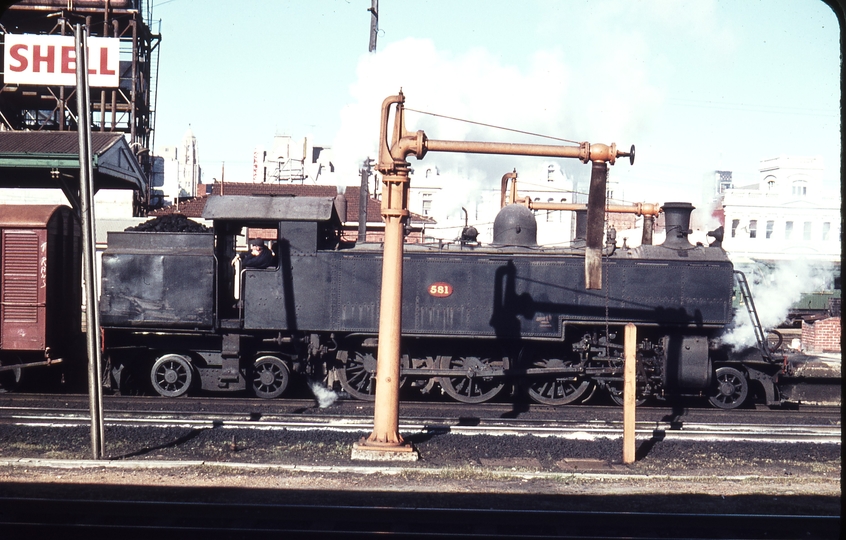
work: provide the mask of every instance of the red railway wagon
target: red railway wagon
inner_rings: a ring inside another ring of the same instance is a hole
[[[13,387],[20,382],[23,368],[58,364],[79,356],[84,349],[84,341],[81,329],[81,231],[76,213],[69,207],[62,205],[0,205],[0,335],[0,391]]]

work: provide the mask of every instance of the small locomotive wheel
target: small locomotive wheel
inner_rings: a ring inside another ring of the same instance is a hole
[[[273,399],[278,397],[284,393],[289,383],[290,375],[287,365],[280,359],[274,356],[267,355],[259,357],[256,361],[253,367],[252,378],[252,386],[255,396],[266,399]]]
[[[737,369],[730,367],[721,367],[716,370],[716,388],[712,392],[709,398],[709,402],[715,407],[723,409],[733,409],[741,406],[746,400],[748,393],[748,382],[745,376]]]
[[[193,375],[193,370],[188,358],[182,355],[176,354],[167,354],[158,358],[152,367],[150,375],[153,388],[161,395],[167,397],[178,397],[186,394],[191,386]]]
[[[440,356],[438,362],[441,369],[449,369],[456,372],[456,376],[440,377],[438,381],[446,393],[459,402],[468,403],[481,403],[489,400],[496,396],[505,386],[504,376],[494,376],[491,371],[509,368],[508,358],[497,359],[474,356]]]

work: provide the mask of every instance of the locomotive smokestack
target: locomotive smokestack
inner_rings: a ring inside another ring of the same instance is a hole
[[[695,208],[692,204],[684,202],[668,202],[662,206],[665,217],[665,221],[666,239],[662,245],[668,248],[676,249],[692,247],[692,244],[688,240],[688,235],[693,231],[689,230],[691,213]]]

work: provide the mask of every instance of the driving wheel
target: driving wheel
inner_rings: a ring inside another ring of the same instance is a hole
[[[350,351],[347,360],[338,371],[338,379],[343,389],[357,400],[375,401],[377,359],[374,354],[367,352]],[[400,369],[406,368],[411,364],[408,355],[402,355],[400,359]],[[403,386],[406,382],[404,377],[400,377],[399,385]]]
[[[440,356],[438,362],[441,369],[448,369],[455,372],[455,376],[440,377],[438,381],[445,393],[461,403],[481,403],[489,400],[496,396],[506,386],[502,370],[508,369],[509,365],[508,358],[489,358],[477,356]]]
[[[528,388],[528,392],[531,398],[539,403],[550,405],[563,405],[575,402],[582,398],[590,388],[591,381],[580,376],[538,376],[531,379],[531,383]],[[568,363],[560,359],[537,359],[531,362],[531,367],[537,369],[559,369],[568,367]]]

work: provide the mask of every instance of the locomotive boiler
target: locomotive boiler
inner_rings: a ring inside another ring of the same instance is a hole
[[[622,326],[632,321],[638,328],[638,397],[697,395],[724,409],[740,406],[754,390],[770,404],[779,403],[776,382],[780,368],[765,355],[753,354],[739,359],[719,343],[719,336],[731,325],[735,276],[731,263],[722,248],[691,244],[687,239],[692,204],[665,203],[667,238],[663,244],[619,249],[610,241],[602,254],[603,288],[586,291],[583,244],[560,249],[537,246],[535,217],[524,205],[508,204],[495,219],[493,244],[406,245],[403,256],[401,383],[407,392],[440,392],[464,403],[488,401],[507,389],[544,404],[561,405],[582,401],[599,389],[622,402]],[[176,397],[195,389],[211,391],[250,391],[259,397],[272,398],[283,395],[294,375],[318,379],[359,399],[374,399],[382,255],[380,244],[342,242],[339,207],[332,198],[211,196],[202,215],[213,222],[212,233],[111,233],[102,261],[100,319],[112,383],[121,392],[149,384],[160,395]],[[242,268],[235,254],[239,237],[252,228],[275,231],[275,265],[265,269]]]

